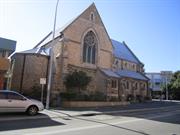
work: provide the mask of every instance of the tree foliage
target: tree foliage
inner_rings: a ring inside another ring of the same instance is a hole
[[[172,85],[172,88],[179,89],[180,89],[180,71],[176,71],[178,72],[175,72],[171,81]]]
[[[91,81],[91,77],[87,76],[87,74],[85,72],[81,71],[76,71],[72,73],[67,75],[65,78],[64,85],[65,83],[66,88],[78,88],[79,90],[79,91],[83,89],[85,89],[85,88],[89,83]]]
[[[173,98],[172,99],[176,100],[180,100],[180,71],[178,71],[174,73],[171,81],[170,84],[167,85],[168,91],[169,91],[169,95]],[[164,90],[165,92],[165,87],[163,88]]]

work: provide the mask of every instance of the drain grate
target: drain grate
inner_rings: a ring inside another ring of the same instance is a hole
[[[63,118],[63,120],[72,120],[69,118]]]
[[[83,114],[80,116],[94,116],[98,114],[93,113],[86,113],[88,114]]]

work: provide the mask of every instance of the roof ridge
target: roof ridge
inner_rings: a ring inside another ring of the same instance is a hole
[[[68,21],[66,25],[65,23],[62,27],[56,29],[55,32],[59,30],[61,32],[65,31],[70,25],[74,22],[88,9],[90,8],[88,7],[91,7],[93,5],[96,7],[94,3],[94,2],[91,4],[81,12],[80,13],[80,14],[73,18],[71,19],[73,20],[69,20],[69,24]],[[34,48],[39,47],[37,46],[41,45],[41,42],[42,43],[52,34],[52,30],[48,35],[43,38]],[[49,40],[46,44],[47,44],[48,43],[52,41],[53,40]],[[55,36],[55,38],[59,37],[60,35],[59,36]],[[43,45],[42,46],[46,45],[45,44]]]
[[[143,74],[141,72],[137,72],[129,70],[117,70],[117,74],[121,75],[119,76],[129,77],[142,80],[149,80],[149,78],[148,78]],[[140,76],[139,77],[139,75],[140,75]]]
[[[126,60],[127,61],[129,61],[137,64],[141,64],[140,60],[136,57],[136,56],[127,45],[123,42],[117,41],[119,40],[111,39],[111,41],[113,45],[114,51],[113,49],[115,57]]]
[[[125,45],[125,46],[131,53],[137,60],[139,63],[144,65],[138,58],[132,51],[125,42],[124,40],[123,42],[121,43]]]
[[[137,72],[139,73],[149,80],[150,80],[146,75],[141,72]]]
[[[52,31],[46,35],[37,45],[32,48],[36,48],[45,40],[52,34]]]
[[[64,31],[74,22],[87,10],[93,5],[96,7],[94,3],[93,1],[93,3],[88,6],[88,7],[83,10],[82,9],[82,13],[81,11],[80,14],[75,17],[74,18],[71,22],[72,23],[70,23],[61,31],[63,32]]]

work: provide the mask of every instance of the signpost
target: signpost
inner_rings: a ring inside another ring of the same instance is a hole
[[[40,78],[40,83],[42,87],[41,96],[41,101],[43,104],[43,100],[44,90],[44,86],[46,83],[46,78]]]

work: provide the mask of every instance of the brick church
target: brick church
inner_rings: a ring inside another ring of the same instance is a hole
[[[32,87],[38,85],[40,86],[39,82],[40,78],[48,78],[49,58],[49,48],[52,47],[53,51],[53,70],[51,90],[51,98],[56,101],[60,93],[66,91],[66,88],[63,83],[63,80],[66,75],[74,71],[83,71],[87,73],[92,79],[87,88],[87,92],[94,92],[98,91],[107,95],[107,99],[115,98],[120,99],[126,99],[128,95],[139,96],[145,97],[148,96],[148,78],[144,74],[143,64],[135,55],[130,49],[125,42],[120,42],[116,40],[110,38],[106,29],[96,8],[94,3],[88,7],[88,8],[72,21],[61,29],[56,30],[55,39],[52,44],[52,31],[45,37],[32,49],[21,52],[17,52],[12,58],[14,66],[11,88],[19,91],[23,93],[27,93],[32,91]]]

